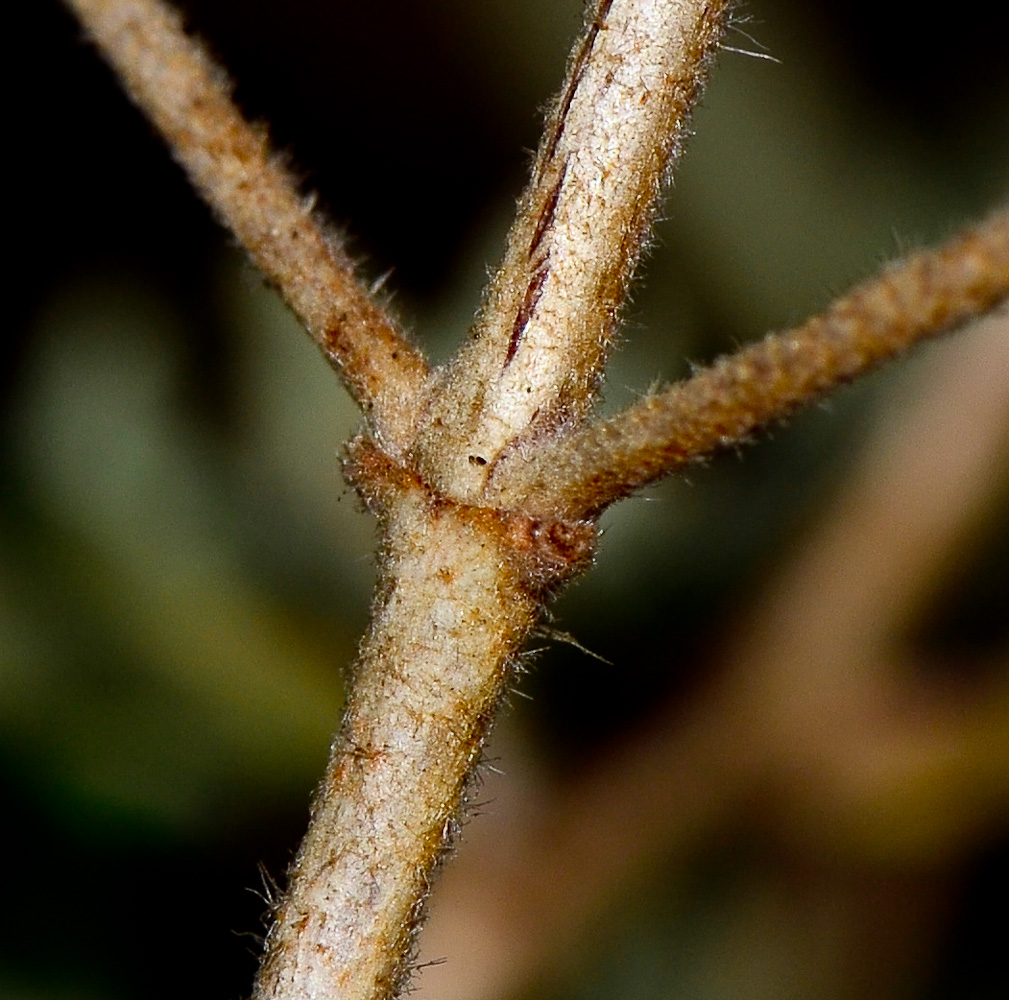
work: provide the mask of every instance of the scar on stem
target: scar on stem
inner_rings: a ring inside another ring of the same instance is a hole
[[[548,259],[545,259],[539,268],[534,272],[526,291],[522,304],[516,316],[508,346],[505,362],[505,368],[509,365],[516,355],[524,331],[542,295],[545,284],[550,272]]]

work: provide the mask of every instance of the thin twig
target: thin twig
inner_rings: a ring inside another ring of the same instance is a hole
[[[299,196],[292,178],[271,153],[265,131],[246,122],[231,100],[229,81],[198,41],[186,34],[179,15],[158,0],[67,0],[141,109],[153,121],[198,190],[243,245],[267,278],[275,283],[372,422],[381,439],[394,451],[404,449],[414,425],[416,401],[428,371],[424,360],[356,280],[346,252],[314,221],[309,203]]]
[[[902,352],[917,341],[938,334],[994,307],[1009,294],[1009,211],[1002,210],[937,248],[916,253],[894,264],[795,330],[776,334],[719,361],[684,382],[645,399],[610,420],[588,426],[575,434],[515,449],[499,461],[487,500],[542,516],[577,518],[598,512],[617,499],[696,458],[741,441],[757,430]]]
[[[550,115],[529,188],[522,199],[504,260],[493,281],[472,338],[442,376],[418,453],[423,473],[440,492],[466,502],[477,502],[497,456],[515,440],[581,417],[592,404],[629,279],[650,226],[663,176],[683,144],[690,112],[706,78],[708,64],[724,29],[726,0],[599,0],[590,8],[583,37],[573,50],[566,83]]]

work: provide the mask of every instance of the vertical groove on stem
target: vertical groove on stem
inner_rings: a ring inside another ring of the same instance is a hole
[[[492,283],[472,337],[441,377],[420,441],[417,460],[436,489],[464,502],[477,501],[499,454],[515,440],[584,416],[593,401],[628,282],[650,225],[664,175],[683,144],[689,115],[705,81],[708,65],[723,31],[727,7],[725,0],[599,0],[590,10],[584,36],[572,55],[567,81],[550,116],[529,187],[522,200],[503,262]]]

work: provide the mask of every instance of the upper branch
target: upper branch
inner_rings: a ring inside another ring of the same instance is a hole
[[[617,499],[706,453],[738,442],[754,431],[899,353],[921,338],[937,334],[989,309],[1009,296],[1009,210],[1002,210],[937,248],[916,253],[889,267],[798,328],[774,335],[721,360],[689,379],[645,399],[615,417],[529,448],[512,452],[499,463],[487,497],[492,501],[543,516],[575,518],[598,512]]]
[[[414,425],[416,401],[427,373],[426,362],[355,279],[347,254],[323,233],[288,173],[271,153],[264,130],[247,123],[232,103],[228,79],[199,43],[185,33],[179,15],[158,0],[67,0],[141,109],[154,122],[204,198],[237,237],[269,280],[275,283],[366,413],[383,441],[394,450],[404,448]]]
[[[550,116],[529,187],[522,199],[503,262],[493,281],[473,335],[439,381],[417,456],[427,477],[441,491],[467,502],[477,501],[498,456],[512,443],[581,418],[591,405],[613,333],[617,313],[650,224],[664,172],[683,143],[689,113],[704,81],[708,63],[723,29],[727,0],[598,0],[589,13],[584,36],[574,50],[565,85]]]

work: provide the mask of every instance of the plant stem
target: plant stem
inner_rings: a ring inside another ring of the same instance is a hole
[[[989,310],[1009,295],[1009,210],[1003,209],[940,246],[899,260],[796,329],[774,335],[721,360],[691,378],[643,400],[612,418],[531,448],[517,449],[500,461],[488,494],[488,503],[504,496],[510,504],[536,515],[570,518],[592,516],[619,498],[701,456],[742,441],[750,434],[899,354],[921,339],[932,337]]]
[[[387,505],[383,511],[385,548],[378,605],[356,669],[352,697],[315,805],[311,826],[292,870],[290,889],[278,911],[254,995],[259,1000],[302,1000],[309,997],[373,1000],[393,996],[406,982],[415,934],[434,868],[450,842],[469,776],[478,759],[487,726],[504,687],[511,661],[537,615],[537,599],[510,561],[494,514],[437,502],[419,486],[409,487],[403,476],[376,501],[375,453],[359,446],[353,476],[369,480],[372,503]]]
[[[274,925],[255,993],[257,1000],[387,1000],[407,983],[415,934],[434,868],[450,844],[469,779],[512,663],[552,588],[588,563],[594,540],[594,518],[606,505],[700,453],[734,441],[925,336],[992,305],[1009,291],[1009,215],[1002,213],[939,250],[911,257],[793,333],[773,337],[600,425],[586,425],[626,287],[652,218],[663,175],[683,142],[686,122],[725,24],[728,0],[596,0],[574,54],[506,251],[471,340],[437,377],[356,281],[344,252],[328,240],[258,131],[240,118],[223,75],[160,0],[68,0],[209,203],[281,290],[368,416],[369,432],[350,444],[349,476],[383,525],[378,597],[340,733]]]
[[[347,254],[314,221],[309,203],[299,196],[293,180],[270,151],[265,130],[246,123],[232,101],[226,76],[197,41],[185,33],[179,14],[158,0],[67,0],[134,100],[157,127],[197,189],[249,253],[266,278],[275,283],[367,415],[388,449],[401,451],[413,433],[418,395],[427,374],[426,362],[355,279]]]
[[[595,399],[601,372],[615,333],[617,314],[653,216],[663,180],[684,143],[690,111],[700,93],[726,17],[726,0],[599,0],[589,8],[584,35],[573,51],[566,81],[549,118],[532,177],[511,232],[505,258],[490,287],[473,335],[439,379],[417,451],[420,471],[437,490],[466,503],[478,501],[499,456],[518,440],[528,440],[584,417]]]

